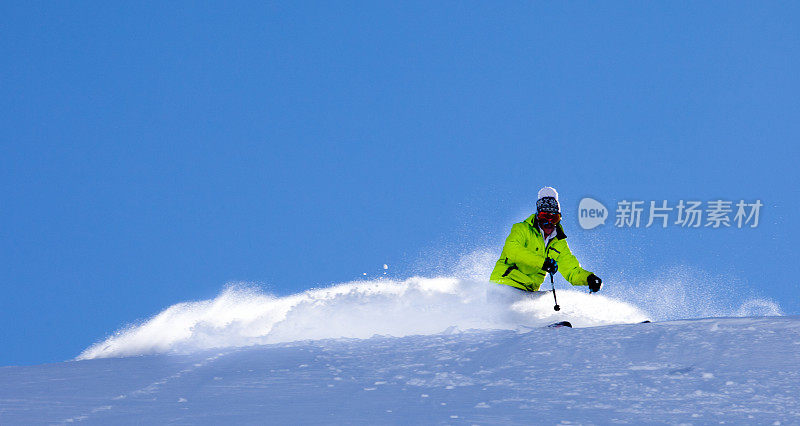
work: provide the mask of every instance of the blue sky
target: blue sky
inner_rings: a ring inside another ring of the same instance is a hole
[[[433,272],[473,249],[499,249],[511,224],[531,213],[539,187],[550,184],[560,190],[565,226],[574,251],[610,286],[622,275],[637,281],[675,267],[709,273],[719,294],[751,292],[776,300],[787,314],[800,314],[800,287],[794,267],[798,237],[798,139],[800,135],[797,25],[800,9],[795,3],[563,2],[322,2],[286,3],[107,2],[102,4],[28,2],[0,5],[0,265],[4,297],[0,298],[0,366],[67,360],[120,326],[149,316],[176,302],[213,297],[228,281],[256,282],[279,296],[380,273],[385,262],[393,278]],[[612,207],[619,199],[764,201],[757,229],[579,229],[576,216],[578,201],[588,195]]]

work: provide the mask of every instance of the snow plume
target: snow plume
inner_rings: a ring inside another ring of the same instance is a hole
[[[229,285],[215,299],[176,304],[142,323],[128,327],[85,350],[77,359],[87,359],[161,353],[184,353],[213,348],[234,347],[329,338],[367,338],[377,335],[402,336],[431,334],[471,329],[522,329],[541,326],[566,319],[577,327],[639,322],[646,319],[658,320],[722,316],[781,315],[778,306],[766,300],[752,299],[739,303],[723,303],[716,299],[720,294],[689,280],[699,277],[696,273],[688,274],[672,271],[649,282],[630,285],[623,283],[608,283],[601,293],[589,295],[583,287],[567,289],[562,281],[556,290],[561,311],[554,312],[552,293],[530,295],[509,287],[490,283],[486,279],[497,255],[492,251],[477,251],[463,257],[453,270],[462,271],[455,276],[437,277],[414,277],[403,280],[381,279],[350,282],[283,297],[267,294],[252,285]]]
[[[347,283],[284,297],[276,297],[248,287],[231,285],[213,300],[177,304],[168,308],[145,322],[122,330],[85,350],[77,359],[85,359],[171,352],[183,352],[222,347],[231,347],[325,338],[368,338],[377,335],[403,336],[440,333],[446,330],[463,329],[514,329],[520,326],[539,326],[565,319],[572,320],[576,327],[642,321],[647,315],[631,305],[609,298],[567,290],[558,292],[559,302],[563,307],[560,313],[554,312],[552,294],[531,299],[515,289],[490,283],[449,277],[432,278],[414,277],[403,281],[385,279]]]
[[[778,304],[768,299],[760,297],[747,285],[734,277],[722,275],[717,276],[698,269],[684,266],[677,266],[669,268],[646,279],[632,279],[628,278],[604,287],[603,291],[608,296],[620,299],[642,308],[655,320],[663,320],[722,317],[779,316],[783,314]]]

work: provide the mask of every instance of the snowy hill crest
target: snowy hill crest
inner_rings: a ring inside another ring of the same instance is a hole
[[[30,367],[0,368],[0,423],[43,424],[81,422],[92,424],[210,424],[231,423],[244,424],[329,423],[382,424],[390,423],[503,424],[558,423],[587,424],[624,423],[704,424],[717,423],[794,424],[800,421],[800,402],[797,398],[800,366],[796,353],[800,340],[800,317],[773,317],[765,318],[723,318],[573,329],[535,328],[525,332],[505,330],[480,330],[421,336],[336,339],[235,348],[182,355],[161,355],[100,359]]]

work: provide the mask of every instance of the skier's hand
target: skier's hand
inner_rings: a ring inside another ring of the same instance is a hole
[[[546,258],[542,267],[542,270],[551,274],[555,274],[556,271],[557,273],[558,267],[557,263],[554,259],[547,257],[549,258]]]
[[[587,278],[587,281],[589,289],[591,293],[596,292],[598,292],[602,287],[602,280],[594,274],[590,274]]]

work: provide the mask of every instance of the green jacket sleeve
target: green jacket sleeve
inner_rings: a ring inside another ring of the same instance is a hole
[[[555,259],[558,264],[559,270],[564,278],[574,286],[584,286],[588,285],[587,278],[591,273],[581,267],[576,257],[571,252],[570,248],[565,240],[561,240],[561,244],[559,244],[558,250],[560,253],[556,253],[557,257],[552,255],[553,254],[551,249],[551,255]]]
[[[509,263],[520,264],[528,266],[532,268],[541,268],[546,258],[525,247],[526,238],[524,224],[514,224],[510,233],[506,240],[504,248]]]

